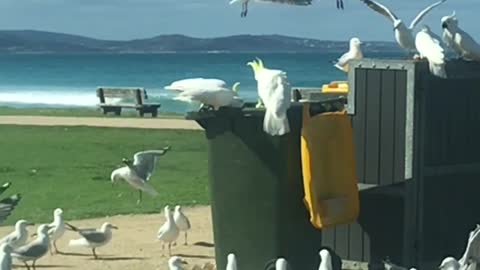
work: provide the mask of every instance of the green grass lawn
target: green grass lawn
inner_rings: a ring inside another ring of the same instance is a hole
[[[18,192],[24,197],[11,216],[4,224],[12,224],[18,219],[22,218],[36,222],[47,222],[51,219],[53,208],[63,207],[65,219],[74,219],[133,213],[159,213],[165,204],[173,204],[191,205],[209,203],[207,185],[207,163],[206,140],[202,131],[155,130],[78,127],[42,127],[20,126],[0,126],[1,131],[0,144],[0,184],[9,180],[13,184],[1,197]],[[113,188],[110,181],[110,173],[119,166],[123,157],[133,157],[134,153],[141,150],[161,148],[169,144],[173,149],[160,159],[151,181],[159,193],[156,198],[144,193],[142,205],[136,205],[138,193],[123,182]]]
[[[130,110],[126,109],[122,110],[121,116],[116,116],[110,112],[108,115],[103,115],[102,111],[96,108],[22,108],[4,107],[0,107],[0,115],[17,115],[50,116],[59,116],[82,117],[110,117],[123,118],[127,117],[132,118],[140,118],[135,110]],[[172,113],[163,112],[159,111],[158,118],[184,118],[184,115]],[[151,118],[150,114],[145,114],[144,118]]]

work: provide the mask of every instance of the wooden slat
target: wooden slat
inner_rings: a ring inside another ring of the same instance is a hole
[[[379,184],[379,145],[381,133],[380,129],[381,83],[381,70],[367,70],[367,91],[366,100],[368,101],[366,104],[366,127],[365,131],[366,135],[365,146],[365,160],[366,164],[365,173],[365,177],[366,183],[373,184]]]
[[[366,79],[367,73],[366,69],[357,68],[355,71],[355,79],[356,77],[355,86],[355,95],[356,113],[353,117],[353,121],[354,143],[356,159],[356,168],[358,181],[364,183],[365,181],[365,160],[364,156],[365,152],[365,119],[366,101],[367,83]]]
[[[407,71],[395,71],[395,80],[396,84],[395,91],[395,133],[395,146],[394,155],[395,153],[394,162],[394,178],[395,182],[400,182],[405,180],[405,136],[406,114],[406,103]]]
[[[393,173],[395,165],[394,160],[394,146],[395,134],[394,130],[395,118],[395,89],[396,85],[395,80],[395,71],[391,70],[385,70],[381,72],[382,79],[381,77],[382,84],[381,93],[380,134],[380,158],[379,179],[381,185],[394,183]]]
[[[145,94],[145,90],[142,88],[116,88],[102,87],[97,89],[97,96],[99,91],[101,89],[102,89],[104,97],[109,98],[119,98],[130,97],[135,98],[138,91],[143,97]]]

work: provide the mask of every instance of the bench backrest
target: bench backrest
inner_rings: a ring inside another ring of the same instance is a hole
[[[105,103],[105,98],[134,98],[137,104],[142,105],[148,97],[145,89],[139,87],[127,88],[115,87],[117,88],[111,87],[99,87],[97,90],[97,97],[99,97],[100,101],[100,103]]]

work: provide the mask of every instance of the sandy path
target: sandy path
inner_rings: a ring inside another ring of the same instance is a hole
[[[0,125],[4,124],[19,125],[59,126],[85,126],[108,127],[131,128],[169,129],[189,129],[198,130],[203,128],[194,121],[179,119],[144,118],[112,118],[90,117],[67,117],[45,116],[0,116]]]
[[[58,241],[57,247],[66,254],[57,254],[52,256],[49,254],[37,261],[37,269],[49,268],[54,269],[79,269],[98,270],[103,269],[134,270],[167,269],[168,251],[164,250],[167,256],[162,257],[161,243],[156,240],[156,233],[165,219],[162,213],[150,215],[128,215],[76,221],[66,221],[78,227],[98,227],[106,221],[118,226],[119,230],[113,232],[112,242],[106,246],[98,249],[99,260],[94,260],[90,250],[82,248],[76,248],[68,247],[68,240],[78,238],[76,233],[69,231]],[[172,248],[172,255],[181,255],[188,261],[188,270],[195,264],[202,264],[206,262],[214,262],[214,247],[207,247],[193,244],[201,242],[212,244],[213,242],[210,207],[204,207],[185,208],[184,211],[191,221],[192,227],[188,234],[189,246],[183,246],[184,237],[182,233],[178,240],[179,245]],[[0,227],[0,235],[4,235],[11,231],[13,227]],[[23,264],[13,261],[17,269],[26,269]],[[33,233],[36,228],[29,228],[29,232]],[[63,214],[68,218],[68,211]]]

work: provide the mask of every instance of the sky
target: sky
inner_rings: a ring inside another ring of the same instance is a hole
[[[311,6],[301,7],[277,4],[250,2],[247,18],[240,18],[241,4],[229,5],[228,0],[0,0],[0,30],[21,30],[26,29],[58,32],[81,35],[96,38],[114,40],[126,40],[144,38],[165,34],[182,34],[195,37],[214,37],[241,34],[275,34],[329,40],[347,40],[354,36],[364,40],[394,41],[392,26],[391,22],[381,15],[372,11],[364,4],[358,0],[344,0],[345,11],[336,10],[335,0],[314,0]],[[435,33],[440,34],[440,18],[451,13],[455,10],[461,27],[480,42],[480,27],[475,27],[480,19],[475,17],[480,9],[480,0],[447,0],[444,4],[431,11],[422,22],[428,24]],[[432,0],[377,0],[391,9],[408,24],[420,10],[432,3]]]

